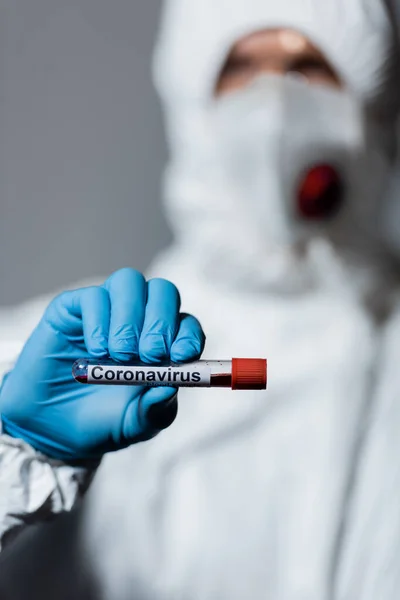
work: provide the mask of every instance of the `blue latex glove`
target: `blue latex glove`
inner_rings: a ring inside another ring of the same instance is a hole
[[[80,357],[108,357],[123,362],[137,359],[156,364],[169,359],[179,363],[198,359],[203,350],[205,338],[200,325],[194,317],[180,313],[180,298],[177,288],[166,280],[154,279],[147,282],[140,273],[131,269],[123,269],[114,273],[102,286],[85,288],[60,294],[48,307],[41,321],[27,342],[14,368],[6,378],[0,393],[0,412],[5,433],[24,440],[40,451],[51,457],[63,460],[98,459],[106,452],[118,450],[137,442],[149,439],[173,422],[177,412],[176,388],[164,387],[157,388],[83,385],[73,379],[71,371],[73,362]]]

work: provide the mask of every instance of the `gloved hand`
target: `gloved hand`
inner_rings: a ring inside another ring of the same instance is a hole
[[[62,460],[97,459],[107,452],[121,449],[137,442],[149,439],[173,422],[177,413],[176,389],[172,387],[145,388],[139,387],[85,385],[76,382],[71,374],[72,363],[79,358],[99,358],[108,356],[121,362],[138,359],[145,362],[156,364],[168,359],[178,362],[197,360],[203,351],[205,338],[199,323],[193,316],[180,314],[180,294],[172,283],[161,279],[146,281],[140,273],[131,269],[123,269],[114,273],[102,286],[85,288],[63,293],[52,301],[39,324],[27,342],[14,368],[5,379],[0,395],[0,412],[5,433],[24,440],[48,456]]]

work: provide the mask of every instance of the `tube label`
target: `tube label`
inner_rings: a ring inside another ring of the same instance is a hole
[[[125,385],[142,385],[154,387],[159,386],[182,387],[210,387],[211,371],[209,367],[197,364],[173,366],[135,366],[113,365],[93,365],[88,365],[87,383],[96,384]]]

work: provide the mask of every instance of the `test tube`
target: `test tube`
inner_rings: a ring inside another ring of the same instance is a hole
[[[230,388],[234,390],[265,390],[267,386],[267,360],[251,358],[234,358],[230,360],[204,360],[188,363],[175,363],[171,362],[158,365],[151,365],[139,362],[121,364],[111,360],[79,359],[73,364],[72,371],[73,376],[78,383],[104,385],[146,386],[150,387],[161,386],[183,387]]]

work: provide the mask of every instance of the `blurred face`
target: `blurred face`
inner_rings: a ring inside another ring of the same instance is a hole
[[[220,73],[215,90],[215,95],[220,96],[229,92],[244,88],[256,77],[263,74],[273,74],[284,75],[290,73],[295,73],[301,75],[311,84],[324,85],[341,88],[342,84],[338,76],[321,52],[304,35],[289,29],[274,29],[259,31],[248,35],[238,41],[233,47]]]
[[[266,118],[266,113],[254,111],[253,118],[247,118],[261,100],[260,96],[248,94],[248,104],[221,103],[225,111],[235,110],[224,123],[221,138],[226,153],[229,177],[238,182],[235,186],[236,194],[242,184],[243,197],[256,199],[264,218],[263,233],[277,244],[291,245],[287,240],[311,239],[317,229],[308,229],[305,222],[326,223],[338,215],[344,200],[344,178],[341,164],[347,151],[347,120],[348,112],[346,99],[337,99],[343,94],[325,94],[325,90],[310,88],[323,86],[337,90],[343,87],[341,80],[322,52],[303,35],[291,29],[269,29],[255,32],[238,40],[232,48],[220,72],[215,88],[215,96],[219,98],[233,92],[243,90],[261,75],[283,77],[293,73],[303,80],[300,84],[291,78],[287,81],[279,98],[281,111],[277,111],[276,96],[268,95],[273,88],[265,86],[264,105],[272,97],[271,118]],[[338,111],[343,111],[343,128],[336,129],[339,122]],[[279,159],[284,147],[285,161]],[[342,145],[340,156],[338,149]]]

